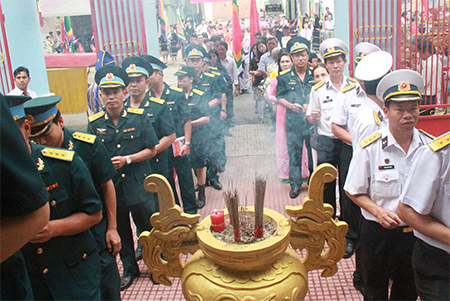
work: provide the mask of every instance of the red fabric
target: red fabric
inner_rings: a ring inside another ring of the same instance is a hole
[[[242,62],[242,49],[243,49],[242,45],[242,41],[243,39],[240,25],[239,14],[239,10],[237,2],[237,0],[234,0],[233,3],[232,29],[233,43],[232,41],[233,51],[233,55],[238,69],[241,66]]]
[[[260,31],[259,18],[258,11],[256,5],[256,0],[251,0],[250,15],[250,31],[251,45],[254,45],[255,41],[254,33],[255,35],[255,33]]]

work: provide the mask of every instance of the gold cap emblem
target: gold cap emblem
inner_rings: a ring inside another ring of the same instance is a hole
[[[334,51],[335,50],[334,46],[329,46],[327,49],[328,52]]]
[[[192,51],[192,54],[196,54],[197,53],[197,49],[194,48]]]
[[[106,74],[106,78],[109,82],[110,81],[114,80],[114,75],[112,73],[108,73]]]
[[[369,53],[367,51],[363,51],[362,53],[362,57],[364,57],[368,55]]]
[[[294,47],[300,47],[300,43],[299,42],[295,42],[294,45]]]
[[[129,66],[129,70],[132,71],[136,71],[136,65],[134,64],[130,64]]]
[[[410,84],[406,81],[401,81],[398,86],[398,90],[402,92],[410,91],[411,89]]]

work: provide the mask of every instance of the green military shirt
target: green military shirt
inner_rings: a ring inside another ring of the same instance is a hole
[[[118,121],[117,126],[113,124],[107,112],[102,112],[90,117],[89,131],[97,136],[104,144],[109,154],[109,158],[117,156],[125,156],[137,153],[147,148],[151,148],[159,143],[159,141],[148,117],[144,109],[128,108],[124,108]],[[149,159],[144,161],[128,164],[119,169],[113,179],[115,185],[117,202],[117,206],[129,206],[148,201],[153,199],[153,195],[145,190],[143,186],[143,180],[153,172]]]
[[[92,228],[94,234],[99,244],[101,250],[107,248],[105,236],[107,229],[107,221],[106,208],[103,190],[101,185],[113,179],[117,172],[116,171],[106,148],[100,140],[95,135],[71,130],[63,127],[64,135],[62,147],[67,149],[76,151],[84,161],[92,177],[96,189],[101,199],[104,211],[102,221]]]
[[[154,97],[150,97],[150,90],[145,96],[139,108],[144,109],[146,115],[149,119],[159,141],[160,139],[173,133],[175,133],[175,127],[174,122],[169,109],[165,100],[156,98]],[[164,151],[157,154],[150,162],[154,173],[161,174],[168,178],[168,162],[167,153]],[[128,97],[124,103],[124,107],[127,108],[129,107],[130,98]]]
[[[288,102],[303,105],[309,103],[309,97],[311,89],[314,84],[312,70],[308,67],[303,82],[300,78],[293,68],[280,72],[278,78],[278,82],[276,96],[278,99],[285,98]],[[287,126],[292,125],[301,128],[304,132],[304,134],[309,134],[309,129],[310,127],[308,123],[305,119],[305,116],[302,111],[296,113],[292,110],[286,108],[286,122]]]
[[[1,186],[1,208],[0,212],[2,217],[8,217],[26,215],[37,210],[46,204],[49,200],[49,195],[34,162],[31,157],[28,148],[16,123],[11,115],[10,110],[3,99],[3,95],[0,94],[1,115],[0,120],[1,141],[0,146],[0,156]],[[1,281],[0,300],[24,300],[32,298],[32,289],[26,272],[25,261],[20,250],[1,263],[0,267],[1,275]]]
[[[47,295],[41,295],[42,283],[46,284],[55,300],[91,300],[93,296],[99,293],[100,273],[100,263],[96,241],[89,230],[74,235],[54,237],[47,242],[34,244],[29,243],[22,248],[34,293],[36,299],[43,299]],[[51,148],[31,143],[31,155],[50,195],[50,220],[62,219],[76,213],[81,212],[88,214],[93,214],[102,210],[102,205],[88,170],[79,155],[73,151],[56,148]]]
[[[188,105],[190,109],[190,117],[192,121],[196,120],[202,117],[210,116],[210,109],[208,103],[203,100],[204,92],[200,91],[194,88],[190,93],[187,99]],[[198,126],[192,127],[192,142],[196,144],[204,142],[206,138],[205,134],[209,127],[209,123]]]
[[[222,93],[226,93],[228,88],[228,86],[224,76],[218,69],[214,67],[210,67],[210,71],[209,73],[214,75],[215,77],[213,78],[217,81],[217,85],[219,86],[221,94]]]
[[[167,105],[172,116],[174,122],[175,130],[177,137],[184,136],[184,123],[190,119],[189,109],[187,105],[187,102],[182,89],[175,87],[170,86],[165,83],[164,89],[160,98],[165,101]],[[149,94],[150,97],[155,97],[154,92],[150,89]]]

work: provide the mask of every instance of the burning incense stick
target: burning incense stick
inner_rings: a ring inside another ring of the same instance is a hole
[[[263,214],[264,208],[264,203],[266,187],[266,181],[267,180],[262,177],[255,174],[255,237],[256,239],[264,237],[263,236],[263,228],[264,212]]]
[[[240,238],[239,217],[239,200],[238,193],[236,189],[232,190],[228,190],[227,192],[223,192],[223,195],[227,208],[229,212],[230,220],[233,227],[235,239],[235,242],[240,242]]]

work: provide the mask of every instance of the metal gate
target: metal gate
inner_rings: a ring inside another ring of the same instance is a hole
[[[142,0],[130,0],[126,1],[120,0],[91,0],[91,15],[95,41],[95,46],[97,50],[103,50],[107,51],[116,58],[117,63],[120,65],[124,58],[130,56],[134,56],[147,53],[147,48],[142,4]]]
[[[0,73],[1,89],[2,87],[1,93],[6,94],[13,89],[14,84],[13,81],[13,77],[8,45],[7,40],[4,22],[5,22],[5,17],[2,11],[1,4],[0,2]]]
[[[392,54],[394,58],[394,70],[402,68],[412,69],[422,74],[426,88],[426,94],[421,106],[421,115],[418,127],[437,135],[450,130],[449,71],[449,51],[450,37],[449,33],[450,21],[450,2],[446,0],[407,0],[403,1],[381,0],[350,0],[349,7],[350,23],[350,35],[349,39],[350,57],[354,57],[354,47],[360,42],[369,42]],[[349,65],[350,74],[353,75],[354,65]]]

